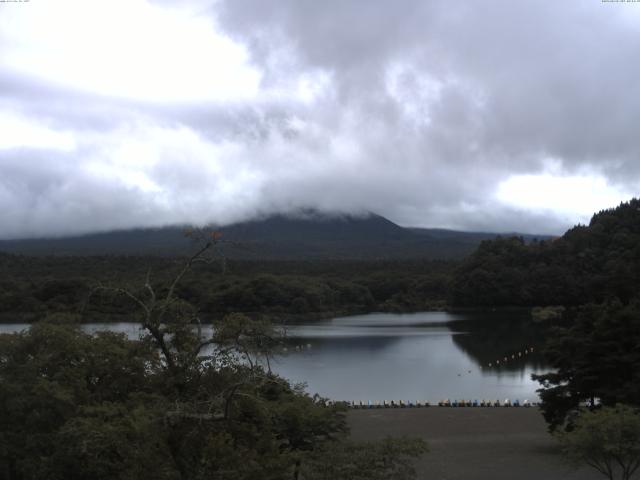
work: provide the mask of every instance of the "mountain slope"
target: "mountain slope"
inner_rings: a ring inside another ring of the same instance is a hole
[[[259,220],[240,223],[221,228],[206,227],[222,231],[224,243],[220,246],[225,255],[232,258],[277,259],[306,259],[331,258],[335,259],[420,258],[442,259],[459,258],[471,253],[482,240],[496,238],[496,234],[451,231],[435,229],[416,229],[404,228],[380,216],[373,214],[361,217],[348,215],[332,216],[307,211],[303,216],[294,217],[276,215]],[[110,254],[133,255],[143,254],[169,256],[185,254],[191,247],[191,241],[184,236],[185,227],[176,226],[154,229],[137,229],[91,234],[82,236],[63,238],[0,241],[0,251],[11,253],[38,255],[97,255]]]

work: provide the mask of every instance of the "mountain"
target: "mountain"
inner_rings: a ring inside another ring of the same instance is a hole
[[[498,234],[470,232],[460,232],[449,230],[404,228],[379,215],[371,214],[364,216],[322,214],[311,211],[297,216],[275,215],[261,219],[240,223],[220,228],[211,225],[204,230],[219,230],[222,234],[221,251],[230,258],[267,259],[362,259],[413,258],[448,259],[463,257],[472,252],[482,240],[495,238]],[[184,235],[185,227],[174,226],[154,229],[134,229],[91,234],[80,236],[60,238],[11,240],[0,241],[0,250],[8,253],[38,255],[102,255],[106,254],[133,255],[144,254],[166,256],[183,255],[192,248],[191,240]]]

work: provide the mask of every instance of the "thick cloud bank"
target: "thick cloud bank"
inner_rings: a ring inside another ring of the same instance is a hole
[[[637,119],[640,106],[640,3],[507,1],[461,2],[412,0],[386,1],[243,0],[178,2],[61,0],[54,2],[0,3],[0,238],[67,234],[136,226],[239,221],[258,215],[308,208],[350,212],[374,211],[404,225],[480,230],[555,233],[590,216],[591,212],[640,194],[640,144]]]

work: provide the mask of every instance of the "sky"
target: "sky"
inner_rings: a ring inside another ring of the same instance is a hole
[[[183,224],[226,224],[273,214],[312,209],[333,213],[378,213],[401,225],[482,231],[557,234],[578,223],[587,223],[593,213],[640,195],[640,2],[591,0],[466,0],[216,0],[157,1],[143,0],[9,0],[0,2],[0,238],[58,236],[116,229]]]

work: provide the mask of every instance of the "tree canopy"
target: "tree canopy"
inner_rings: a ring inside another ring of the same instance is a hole
[[[622,480],[629,480],[640,466],[640,416],[635,409],[621,404],[614,407],[605,407],[594,411],[582,410],[576,420],[572,431],[557,434],[560,441],[564,455],[573,463],[577,465],[584,463],[592,467],[609,479],[614,480],[617,473]]]
[[[514,237],[482,242],[476,252],[463,261],[454,274],[451,286],[450,301],[453,305],[489,306],[581,305],[590,302],[600,303],[609,298],[619,298],[624,304],[630,301],[640,292],[640,199],[633,199],[615,208],[601,211],[593,216],[588,226],[576,226],[557,239],[526,243],[522,238]]]
[[[548,335],[548,341],[544,353],[556,370],[550,373],[533,377],[541,382],[543,388],[539,390],[544,416],[552,429],[565,425],[571,427],[570,416],[583,403],[595,404],[596,400],[603,405],[612,406],[618,403],[640,405],[640,328],[640,303],[636,301],[626,306],[616,300],[604,304],[584,306],[572,314],[573,318],[564,319],[570,326],[553,328]]]

